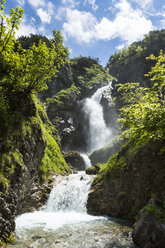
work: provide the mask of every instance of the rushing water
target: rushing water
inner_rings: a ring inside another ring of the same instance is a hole
[[[85,99],[84,104],[84,111],[87,116],[88,116],[89,120],[89,128],[88,147],[88,152],[90,153],[104,146],[110,139],[112,133],[111,132],[110,128],[107,127],[104,119],[103,112],[103,108],[100,102],[103,92],[107,90],[110,85],[108,85],[98,89],[92,97],[90,98]]]
[[[84,174],[86,172],[80,172],[65,177],[59,178],[50,194],[48,201],[44,208],[42,210],[31,213],[26,213],[16,218],[16,226],[15,243],[8,245],[8,248],[134,248],[135,246],[132,242],[130,234],[132,230],[125,222],[105,217],[88,215],[86,209],[86,205],[88,194],[93,178],[93,176]],[[99,148],[106,144],[111,135],[111,131],[106,126],[103,116],[103,110],[99,102],[103,92],[110,86],[105,86],[98,90],[90,99],[86,99],[84,107],[86,113],[89,117],[90,127],[88,144],[89,142],[89,152]],[[84,159],[87,168],[91,166],[90,160],[86,154],[81,154]]]
[[[85,165],[86,170],[87,169],[92,166],[91,162],[87,154],[83,153],[81,153],[81,155],[83,158]]]
[[[122,248],[135,247],[132,243],[130,236],[131,228],[122,222],[119,223],[112,219],[105,217],[92,216],[87,214],[86,209],[86,204],[88,192],[93,178],[93,176],[86,175],[84,171],[79,173],[70,175],[61,179],[61,180],[53,189],[46,205],[43,210],[24,214],[16,218],[16,239],[14,243],[9,245],[8,247],[13,248],[87,248]]]

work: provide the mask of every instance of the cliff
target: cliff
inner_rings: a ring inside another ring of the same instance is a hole
[[[161,208],[159,218],[155,217],[156,207],[150,207],[154,211],[149,211],[150,219],[154,219],[155,225],[162,225],[160,229],[162,233],[165,233],[163,227],[165,212],[164,206],[165,192],[165,182],[164,178],[165,172],[164,164],[165,158],[165,152],[161,151],[164,146],[164,141],[160,142],[153,142],[143,145],[137,146],[136,142],[129,142],[122,147],[119,152],[112,156],[106,164],[102,166],[98,174],[94,180],[89,195],[87,205],[88,213],[98,215],[106,215],[129,220],[134,221],[140,218],[139,211],[144,208],[152,197],[155,197],[160,203]],[[135,225],[134,241],[141,247],[159,247],[153,245],[155,238],[158,239],[156,234],[157,230],[153,228],[152,235],[149,230],[148,227],[144,234],[146,224],[142,221],[139,225],[142,230],[137,230],[137,225]],[[151,239],[152,246],[148,246],[148,240],[151,235]],[[148,222],[148,226],[153,226],[153,222]],[[165,241],[162,235],[161,244]],[[146,242],[143,242],[145,238]]]
[[[12,114],[12,122],[8,124],[7,133],[1,141],[0,166],[0,236],[1,245],[4,242],[9,241],[15,228],[15,224],[14,220],[16,215],[26,212],[35,210],[43,205],[46,201],[51,190],[55,175],[62,174],[66,174],[70,173],[70,168],[66,163],[62,155],[58,144],[55,139],[56,132],[54,128],[48,120],[46,114],[38,100],[35,96],[27,97],[23,96],[19,96],[19,99],[14,97],[10,99],[10,114]]]

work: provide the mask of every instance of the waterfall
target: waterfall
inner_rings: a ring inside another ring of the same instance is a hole
[[[74,248],[105,247],[120,247],[118,248],[127,247],[133,247],[130,235],[122,235],[122,233],[131,233],[130,229],[122,224],[117,223],[111,218],[100,216],[92,216],[87,214],[86,205],[89,190],[94,176],[92,175],[87,175],[82,171],[76,174],[72,174],[64,177],[59,176],[49,196],[48,202],[42,210],[31,213],[26,213],[16,217],[16,240],[9,248],[31,247],[38,248],[53,248],[57,247],[66,248],[70,247]],[[86,99],[84,106],[85,112],[89,118],[89,152],[99,148],[106,144],[111,134],[110,130],[106,126],[103,116],[103,110],[99,102],[103,92],[110,86],[105,86],[98,90],[90,99]],[[86,154],[80,154],[84,159],[87,168],[91,166],[90,160]]]
[[[83,158],[85,165],[85,169],[87,169],[92,166],[91,162],[87,154],[83,153],[81,153],[81,155]]]
[[[78,174],[73,174],[69,176],[64,179],[55,187],[53,189],[50,194],[48,202],[46,206],[46,211],[52,211],[56,212],[60,211],[64,212],[71,211],[75,211],[83,213],[86,212],[86,204],[88,193],[93,177],[87,175],[83,172],[79,172]]]
[[[89,130],[88,145],[88,149],[89,153],[93,152],[93,151],[98,149],[104,146],[109,140],[111,135],[111,131],[106,125],[103,114],[103,108],[100,103],[100,102],[103,92],[107,90],[110,85],[111,84],[108,85],[98,89],[92,97],[90,98],[85,99],[83,108],[85,113],[89,119]]]
[[[27,213],[17,217],[16,220],[16,224],[17,232],[21,233],[23,229],[42,228],[43,230],[47,230],[51,229],[55,230],[65,225],[76,223],[87,221],[96,220],[103,217],[96,217],[88,215],[86,211],[86,203],[89,189],[93,180],[93,176],[84,174],[86,172],[79,172],[76,174],[72,174],[68,176],[63,178],[53,189],[50,194],[49,198],[44,210],[40,211],[36,211],[32,213]]]

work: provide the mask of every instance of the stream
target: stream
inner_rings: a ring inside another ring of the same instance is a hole
[[[9,244],[7,248],[135,248],[131,238],[132,229],[129,224],[122,220],[111,218],[104,216],[92,216],[87,214],[86,205],[89,190],[94,177],[91,175],[86,175],[84,171],[83,171],[63,177],[59,176],[50,194],[47,204],[40,211],[36,211],[32,213],[26,213],[21,215],[16,218],[16,223],[15,240],[13,244]],[[88,149],[89,153],[105,145],[110,139],[112,134],[110,129],[106,126],[103,115],[103,109],[100,103],[100,101],[102,94],[110,85],[100,88],[91,98],[87,98],[84,102],[84,112],[89,118],[89,132]],[[87,168],[91,166],[91,164],[87,154],[81,154],[84,159]]]
[[[42,210],[31,213],[26,213],[16,218],[16,227],[15,242],[7,246],[11,248],[86,248],[134,248],[131,238],[131,233],[132,229],[124,221],[106,217],[88,215],[86,209],[86,203],[89,189],[93,179],[93,176],[84,174],[86,172],[79,172],[76,174],[72,174],[66,177],[60,178],[58,183],[54,187],[45,206]]]

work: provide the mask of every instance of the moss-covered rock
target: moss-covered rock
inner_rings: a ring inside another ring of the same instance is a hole
[[[98,163],[106,163],[112,155],[118,151],[120,149],[123,142],[122,141],[120,138],[120,136],[117,136],[113,138],[107,145],[100,149],[95,151],[91,154],[90,155],[89,157],[93,166],[94,166]]]
[[[94,180],[92,185],[87,204],[87,209],[90,214],[101,214],[125,219],[134,220],[140,209],[146,205],[152,194],[155,194],[162,202],[165,197],[165,179],[164,181],[165,169],[164,165],[165,157],[165,153],[160,151],[164,144],[164,142],[154,142],[138,146],[137,147],[136,142],[130,142],[125,145],[122,148],[119,152],[111,157],[107,164],[103,165],[99,173]]]
[[[99,170],[99,167],[96,167],[92,166],[87,169],[86,170],[86,174],[90,175],[94,175],[98,174]]]
[[[16,118],[12,118],[12,122],[8,123],[8,132],[1,142],[0,159],[0,242],[6,242],[15,228],[15,214],[20,214],[28,211],[32,211],[42,206],[46,201],[53,185],[53,177],[58,174],[66,174],[71,173],[70,167],[66,164],[59,147],[55,139],[57,133],[55,129],[49,121],[45,112],[36,97],[33,96],[26,99],[25,106],[20,106],[16,103],[12,106],[10,110]],[[27,105],[34,110],[27,111]],[[21,99],[20,102],[24,102]]]
[[[164,229],[165,221],[165,206],[160,201],[155,198],[151,198],[148,203],[140,212],[140,216],[136,223],[134,225],[134,230],[132,235],[134,243],[138,245],[139,247],[148,248],[155,248],[159,247],[160,248],[164,248],[165,240],[165,227]]]
[[[85,163],[83,158],[80,154],[80,153],[76,151],[73,151],[66,153],[64,156],[65,159],[68,164],[70,164],[71,168],[79,171],[85,170]]]

